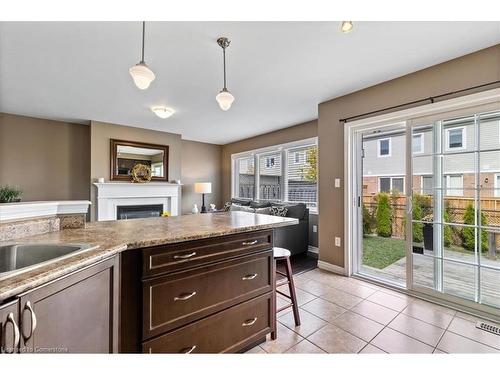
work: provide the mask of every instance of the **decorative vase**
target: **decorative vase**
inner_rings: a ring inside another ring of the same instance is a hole
[[[190,211],[194,214],[198,214],[199,212],[199,210],[197,204],[194,204],[192,210]]]

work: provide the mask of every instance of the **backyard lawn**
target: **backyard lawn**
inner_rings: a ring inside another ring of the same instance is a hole
[[[379,269],[382,269],[392,264],[405,256],[405,240],[403,239],[387,238],[375,236],[365,236],[363,239],[364,244],[363,249],[363,265]]]

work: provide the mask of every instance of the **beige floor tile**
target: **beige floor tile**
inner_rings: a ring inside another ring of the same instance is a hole
[[[327,286],[332,286],[336,283],[342,282],[342,280],[347,278],[344,276],[338,275],[328,271],[316,269],[317,270],[311,271],[310,270],[309,277],[312,279],[319,282],[323,283]]]
[[[466,338],[451,332],[446,331],[443,337],[436,348],[448,353],[500,353],[496,349]]]
[[[425,343],[431,346],[435,347],[439,341],[445,331],[445,330],[438,327],[414,318],[408,315],[400,314],[389,324],[389,327],[393,329]]]
[[[312,294],[302,290],[297,287],[295,289],[298,305],[300,306],[317,298],[316,296]],[[288,285],[283,285],[278,288],[278,290],[289,295],[290,295]]]
[[[372,340],[384,327],[383,325],[355,313],[351,311],[347,311],[334,320],[332,323],[338,326],[348,332],[366,341]]]
[[[417,298],[413,298],[411,302],[411,304],[418,304],[424,306],[426,306],[433,309],[444,313],[450,315],[454,316],[456,313],[456,311],[450,308],[431,302],[421,299]]]
[[[341,283],[335,285],[331,285],[335,288],[356,296],[364,299],[368,297],[378,290],[359,284],[358,281],[351,278],[346,278],[346,280]]]
[[[301,321],[301,326],[295,326],[293,312],[290,312],[278,318],[278,321],[294,331],[303,337],[307,337],[308,336],[327,324],[329,323],[322,319],[321,319],[305,310],[299,308],[299,313]]]
[[[386,325],[393,319],[398,315],[398,312],[388,308],[366,300],[357,305],[351,309],[353,312],[357,313],[384,325]]]
[[[415,318],[437,326],[441,328],[446,329],[453,318],[453,316],[446,313],[439,309],[436,309],[435,305],[428,303],[423,303],[419,301],[417,302],[410,302],[408,306],[403,310],[403,314],[411,316]]]
[[[367,287],[371,289],[378,290],[382,290],[383,288],[373,283],[372,283],[362,280],[352,277],[348,279],[353,283],[362,286]]]
[[[265,343],[260,344],[260,347],[268,353],[283,353],[290,348],[300,342],[303,338],[293,331],[278,322],[277,340],[271,340],[269,335],[268,335]]]
[[[345,331],[334,325],[329,324],[308,337],[309,341],[318,346],[329,353],[358,353],[366,344],[366,342]]]
[[[470,321],[475,322],[479,320],[483,320],[481,318],[473,315],[468,314],[463,312],[457,311],[455,315],[455,317],[461,318]]]
[[[303,340],[291,348],[286,351],[285,354],[326,354],[326,352],[321,349],[307,340]]]
[[[266,354],[268,353],[264,350],[258,345],[245,352],[245,354]]]
[[[289,301],[288,301],[284,298],[283,298],[278,295],[276,303],[278,309],[287,305],[291,302]],[[291,307],[277,313],[277,315],[278,317],[286,314],[290,311],[291,311]]]
[[[409,302],[405,298],[401,298],[392,294],[390,294],[383,292],[379,291],[366,298],[370,301],[392,309],[400,312],[407,306]]]
[[[449,354],[443,351],[438,349],[434,349],[433,354]]]
[[[488,345],[500,350],[500,336],[479,329],[475,327],[475,322],[455,317],[448,328],[448,331],[455,333],[486,345]]]
[[[363,354],[387,354],[387,353],[380,349],[370,344],[368,344],[358,353]]]
[[[357,304],[361,302],[363,299],[354,295],[347,293],[337,289],[332,288],[332,289],[325,292],[318,298],[321,298],[334,303],[344,308],[349,309],[353,307]]]
[[[295,287],[302,290],[312,294],[316,296],[319,296],[329,290],[330,288],[323,283],[313,280],[308,279],[306,280],[301,280],[295,281]]]
[[[389,353],[432,353],[434,348],[390,328],[385,328],[373,339],[371,343],[381,349]]]
[[[302,306],[301,308],[317,316],[322,319],[330,322],[346,311],[345,309],[339,306],[325,300],[318,298]]]

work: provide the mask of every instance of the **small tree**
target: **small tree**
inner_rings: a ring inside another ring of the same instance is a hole
[[[452,227],[449,225],[444,225],[444,246],[448,247],[451,245],[452,241]],[[447,204],[445,207],[444,216],[444,221],[447,223],[451,222],[450,221],[450,217],[449,208]]]
[[[475,247],[476,237],[475,232],[475,228],[471,227],[464,227],[462,231],[462,244],[465,249],[472,251],[474,251]],[[473,225],[475,224],[475,217],[476,213],[474,208],[472,204],[469,204],[466,208],[463,218],[464,224]],[[480,251],[488,251],[488,246],[487,233],[483,230],[481,233],[481,238]],[[483,226],[487,224],[487,220],[485,215],[481,212],[481,225]]]
[[[379,193],[377,197],[376,222],[377,220],[377,232],[379,236],[384,237],[391,237],[392,233],[392,216],[390,204],[390,198],[388,194],[384,193]]]
[[[305,181],[309,181],[313,182],[317,181],[318,171],[318,150],[317,146],[313,146],[306,150],[306,165],[301,168],[300,172],[302,177]]]
[[[419,194],[413,194],[412,205],[412,214],[413,220],[422,220],[423,216],[422,201],[422,196]],[[414,222],[412,230],[413,236],[413,242],[419,243],[423,242],[423,224],[419,222]]]
[[[373,221],[373,216],[371,212],[368,209],[365,204],[362,205],[363,225],[363,235],[367,235],[372,233]]]

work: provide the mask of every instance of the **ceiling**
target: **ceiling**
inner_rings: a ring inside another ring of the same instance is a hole
[[[324,101],[481,49],[500,43],[500,22],[355,22],[355,29],[347,35],[339,31],[340,22],[147,22],[145,60],[157,78],[146,91],[136,89],[127,70],[140,60],[141,22],[0,22],[0,111],[9,113],[74,122],[102,121],[181,134],[184,139],[223,144],[275,130],[317,118],[317,105]],[[220,36],[228,36],[232,42],[227,51],[228,88],[237,99],[226,113],[219,109],[214,97],[222,87],[222,51],[215,41]],[[175,109],[176,113],[168,119],[157,118],[148,108],[164,104]]]

